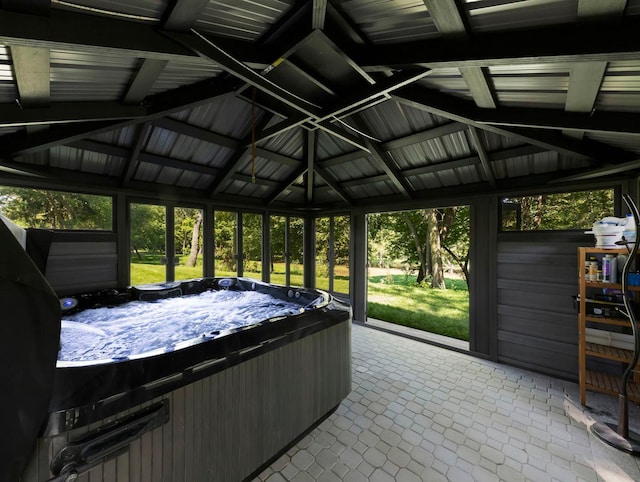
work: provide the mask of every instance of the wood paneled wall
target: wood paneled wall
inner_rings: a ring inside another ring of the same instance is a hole
[[[170,393],[163,397],[169,400],[171,413],[169,422],[134,441],[126,452],[97,466],[79,477],[78,482],[207,482],[241,481],[265,464],[321,418],[335,408],[351,390],[351,321],[346,321],[281,347]],[[82,429],[40,440],[21,482],[41,482],[50,479],[49,461],[67,442],[79,439],[88,431],[100,427],[100,423]]]
[[[117,287],[117,250],[116,235],[109,233],[73,233],[55,232],[50,249],[45,275],[51,285],[59,296],[78,293],[96,291],[103,289]]]
[[[569,379],[577,379],[578,372],[577,357],[578,334],[577,329],[577,313],[572,300],[578,289],[577,246],[592,243],[592,238],[576,233],[506,233],[499,236],[497,256],[497,281],[498,361]]]

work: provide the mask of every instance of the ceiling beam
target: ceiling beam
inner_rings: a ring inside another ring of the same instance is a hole
[[[39,48],[15,46],[10,49],[19,97],[20,107],[24,108],[48,106],[50,99],[50,51],[46,48]]]
[[[139,158],[140,154],[146,145],[152,129],[151,123],[146,123],[141,126],[139,126],[134,143],[133,147],[127,157],[127,162],[126,167],[120,179],[120,186],[125,186],[129,185],[134,176],[139,164]]]
[[[164,69],[168,62],[166,59],[142,59],[138,69],[131,82],[123,98],[123,104],[137,104],[143,101]]]
[[[239,144],[242,146],[249,146],[244,148],[238,148],[235,152],[222,168],[207,190],[208,197],[212,197],[219,193],[224,185],[228,182],[232,175],[236,173],[239,167],[240,161],[251,155],[252,133],[250,132]],[[274,116],[265,114],[258,119],[254,127],[256,133],[259,133],[267,126]]]
[[[265,202],[266,206],[271,204],[285,191],[290,188],[293,183],[306,173],[308,167],[306,163],[301,163],[302,165],[297,169],[288,177],[286,178],[284,182],[280,183],[278,187],[272,191],[272,193],[266,198]]]
[[[488,155],[484,144],[481,138],[477,129],[473,126],[469,126],[469,132],[474,146],[477,152],[481,162],[486,179],[491,187],[491,188],[495,189],[496,187],[495,175],[491,166],[491,161]]]
[[[318,124],[346,114],[358,107],[369,103],[396,90],[412,83],[424,77],[431,72],[428,70],[411,70],[399,72],[393,75],[363,89],[349,97],[338,99],[333,104],[322,107],[322,112],[314,116],[310,116],[303,113],[293,116],[273,126],[264,132],[257,141],[265,140],[289,129],[311,121]],[[328,124],[323,124],[324,127],[328,128]]]
[[[578,19],[585,21],[594,20],[600,22],[606,17],[618,18],[623,14],[628,2],[625,0],[578,0]]]
[[[327,0],[313,0],[312,15],[312,29],[322,29],[324,28],[326,12],[327,8]]]
[[[70,143],[84,138],[88,136],[110,131],[123,124],[122,123],[111,121],[99,121],[95,122],[80,124],[66,124],[52,125],[49,129],[28,134],[21,132],[2,136],[2,142],[0,145],[0,157],[5,159],[18,157],[54,147],[58,145]],[[127,125],[133,125],[137,121],[129,121]]]
[[[349,205],[354,204],[351,198],[344,190],[344,186],[340,183],[325,169],[320,168],[317,164],[313,168],[316,174],[321,177],[330,188],[334,191]],[[385,174],[385,179],[388,179]]]
[[[231,137],[225,135],[210,131],[201,127],[190,124],[168,117],[163,117],[152,120],[152,124],[166,130],[214,144],[232,149],[236,149],[240,147],[240,141]]]
[[[307,131],[304,142],[306,170],[306,182],[305,199],[308,204],[312,204],[314,199],[314,185],[315,181],[314,176],[314,161],[316,149],[316,131]]]
[[[462,131],[467,130],[468,126],[458,122],[449,122],[445,124],[429,128],[419,132],[391,140],[385,141],[380,145],[383,149],[388,151],[427,141],[432,139],[441,137]]]
[[[411,194],[412,188],[405,178],[401,176],[400,172],[392,158],[382,148],[378,143],[373,142],[368,138],[362,138],[372,157],[377,163],[379,168],[384,171],[399,192],[406,198],[411,198]],[[362,132],[366,132],[367,127],[359,114],[352,118],[355,123],[357,128]]]
[[[455,0],[423,0],[429,15],[433,20],[439,32],[444,35],[457,35],[466,33],[466,27]]]
[[[168,167],[186,171],[195,172],[208,175],[215,176],[219,173],[220,169],[209,166],[163,156],[147,152],[140,152],[138,157],[139,161],[156,165],[163,167]]]
[[[487,109],[479,109],[469,102],[422,88],[412,86],[395,92],[391,95],[393,99],[400,103],[489,131],[502,136],[513,137],[549,150],[553,150],[572,157],[609,163],[611,159],[628,160],[635,155],[628,151],[585,139],[581,141],[565,137],[558,132],[551,132],[542,130],[526,129],[512,127],[508,128],[486,122],[496,113]],[[553,115],[564,114],[558,111],[553,111]],[[528,112],[520,109],[513,109],[513,111]]]
[[[363,68],[369,71],[381,70],[386,71],[390,68],[402,68],[408,65],[420,65],[434,69],[456,67],[487,67],[501,65],[518,65],[548,63],[565,63],[592,61],[613,61],[636,60],[640,55],[640,39],[637,33],[640,29],[640,19],[635,16],[625,16],[620,22],[600,26],[596,29],[585,29],[576,24],[561,24],[516,30],[485,32],[468,39],[460,38],[433,38],[419,41],[362,47],[353,44],[347,51]]]
[[[83,102],[56,102],[44,107],[21,108],[17,103],[0,103],[0,127],[39,125],[44,125],[126,119],[138,118],[146,116],[148,112],[146,107],[140,106],[124,106],[116,102],[104,101],[87,101]]]
[[[334,157],[325,159],[317,162],[317,165],[324,169],[331,167],[337,166],[341,164],[354,161],[362,158],[367,156],[367,153],[360,150],[354,151],[345,153]]]
[[[439,162],[423,166],[403,170],[401,173],[403,177],[409,177],[427,174],[431,174],[446,170],[474,166],[482,162],[478,156],[472,156],[463,158]]]
[[[592,179],[633,171],[640,169],[640,159],[635,160],[616,165],[594,170],[589,170],[578,174],[561,177],[553,182],[559,182],[582,181]]]
[[[256,146],[255,151],[256,156],[264,158],[281,164],[290,166],[295,167],[299,166],[302,161],[273,151],[268,150],[264,148]]]
[[[491,84],[488,72],[484,67],[460,67],[460,71],[477,106],[481,108],[496,109],[497,103]]]
[[[68,106],[72,111],[77,108],[86,117],[98,118],[103,107],[134,117],[123,121],[96,121],[65,125],[52,125],[48,130],[27,135],[21,132],[2,136],[2,143],[0,147],[0,156],[14,157],[39,151],[87,137],[145,122],[210,102],[216,98],[232,95],[237,85],[233,79],[211,79],[150,96],[144,102],[149,106],[120,106],[116,103],[88,102],[66,103],[56,103],[54,109],[46,115],[53,117],[56,112],[66,119],[72,117],[61,107]],[[30,122],[36,122],[42,117],[33,112],[21,114],[22,118]],[[133,116],[138,112],[147,112],[141,116]],[[0,115],[3,109],[0,103]],[[9,107],[11,112],[16,107]]]
[[[166,32],[167,36],[211,60],[233,76],[271,96],[288,106],[311,117],[317,117],[320,113],[319,107],[291,93],[285,89],[272,82],[266,77],[256,72],[247,65],[233,56],[211,40],[204,36],[197,33],[190,34]]]
[[[70,147],[95,152],[101,153],[106,155],[127,158],[130,156],[132,149],[124,147],[86,139],[82,139],[66,144]]]
[[[172,3],[172,1],[165,12],[165,19],[163,23],[163,28],[167,30],[176,31],[183,31],[187,30],[193,26],[201,13],[209,3],[209,0],[177,0]]]
[[[138,58],[152,58],[166,60],[197,60],[197,56],[194,52],[171,40],[157,31],[153,25],[116,19],[102,16],[52,9],[48,17],[0,10],[0,44],[11,46],[22,46],[51,49],[77,51],[99,55],[103,54],[124,56]]]

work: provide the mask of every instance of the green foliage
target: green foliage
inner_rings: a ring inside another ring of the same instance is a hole
[[[139,259],[140,251],[149,251],[159,253],[164,253],[165,247],[166,210],[164,206],[145,204],[130,204],[131,247]]]
[[[380,267],[398,267],[415,270],[421,264],[421,256],[427,260],[430,246],[428,215],[429,210],[422,209],[412,211],[389,213],[377,213],[368,215],[369,238],[369,265]],[[456,206],[436,210],[441,246],[447,251],[443,255],[443,261],[447,264],[456,264],[465,266],[469,250],[470,210],[468,206]],[[415,238],[409,227],[410,222],[415,230]]]
[[[614,215],[614,189],[609,189],[599,190],[507,198],[502,199],[502,230],[507,231],[586,229],[591,228],[593,223],[605,217]]]
[[[41,190],[22,188],[0,187],[0,212],[17,224],[25,227],[51,229],[90,230],[112,230],[112,197],[47,190]]]
[[[469,294],[466,284],[463,280],[445,279],[448,290],[442,290],[420,287],[412,280],[407,280],[404,275],[369,276],[367,315],[370,317],[403,325],[442,335],[467,341],[469,340]]]

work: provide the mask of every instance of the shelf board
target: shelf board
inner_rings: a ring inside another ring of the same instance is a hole
[[[634,353],[630,350],[624,349],[590,342],[585,342],[585,351],[586,355],[622,362],[630,362]]]
[[[617,396],[619,393],[621,382],[621,377],[602,372],[590,370],[586,370],[585,385],[586,389],[593,391],[601,392]],[[637,403],[640,402],[640,384],[633,381],[631,376],[628,385],[627,394],[629,399]]]
[[[612,289],[621,290],[622,288],[621,283],[607,283],[601,282],[585,281],[585,286],[588,288],[608,288]],[[627,286],[628,291],[640,291],[640,286]]]
[[[585,321],[612,325],[630,327],[631,325],[629,319],[619,318],[610,318],[591,315],[585,315]]]

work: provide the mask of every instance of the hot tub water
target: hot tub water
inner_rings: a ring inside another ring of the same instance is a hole
[[[211,337],[221,331],[252,325],[271,318],[300,313],[304,308],[298,303],[291,302],[257,291],[222,291],[207,291],[194,295],[163,299],[152,302],[136,301],[113,307],[103,307],[90,309],[71,315],[65,315],[62,321],[61,346],[58,358],[59,362],[109,362],[155,351],[161,353],[173,350],[176,344],[199,337]]]

